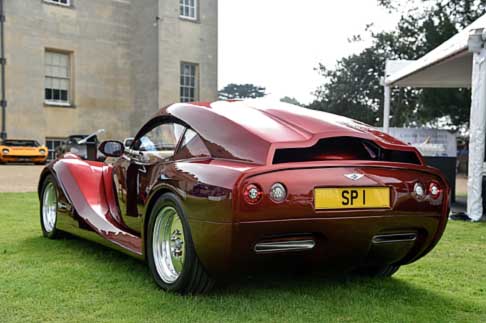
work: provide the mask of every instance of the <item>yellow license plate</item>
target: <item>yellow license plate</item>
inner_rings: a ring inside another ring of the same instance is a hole
[[[390,191],[388,187],[350,187],[348,188],[316,188],[314,192],[315,209],[352,209],[375,208],[390,208]]]

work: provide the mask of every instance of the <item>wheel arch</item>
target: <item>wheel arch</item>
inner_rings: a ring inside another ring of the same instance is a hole
[[[48,167],[44,168],[40,175],[38,184],[37,189],[38,197],[41,198],[41,195],[44,182],[46,180],[47,176],[52,175],[50,176],[55,177],[53,172],[49,169],[47,168]]]

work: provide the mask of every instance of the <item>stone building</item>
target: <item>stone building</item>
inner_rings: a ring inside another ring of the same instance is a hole
[[[137,129],[162,106],[179,101],[208,101],[217,99],[217,0],[3,0],[5,19],[6,97],[8,104],[6,116],[8,138],[35,139],[53,149],[59,141],[71,134],[87,134],[103,127],[106,131],[102,137],[120,139],[134,135]]]

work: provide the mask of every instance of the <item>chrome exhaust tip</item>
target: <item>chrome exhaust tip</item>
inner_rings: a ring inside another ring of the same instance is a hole
[[[285,252],[290,252],[310,250],[314,248],[317,243],[313,240],[295,240],[291,241],[285,241],[263,242],[257,243],[254,248],[255,253],[262,253]]]
[[[372,239],[372,243],[374,244],[395,243],[406,242],[410,242],[415,241],[417,237],[417,233],[398,233],[394,234],[389,234],[375,235]]]

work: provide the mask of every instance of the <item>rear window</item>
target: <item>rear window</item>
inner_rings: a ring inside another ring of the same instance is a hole
[[[5,140],[3,143],[4,146],[15,147],[39,147],[40,145],[37,141],[29,140]]]
[[[348,137],[337,137],[335,138],[321,139],[317,144],[311,147],[299,148],[295,148],[277,149],[273,159],[273,164],[289,163],[296,162],[323,161],[355,160],[376,161],[385,161],[416,164],[420,164],[420,160],[415,152],[406,151],[388,150],[382,148],[370,141],[358,138]]]
[[[191,129],[187,129],[179,149],[175,155],[175,159],[179,160],[200,157],[211,157],[211,155],[205,144],[198,134]]]

